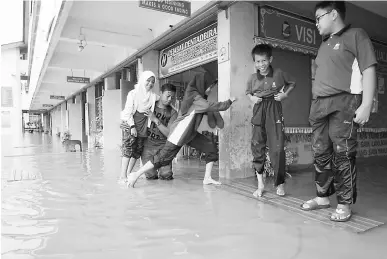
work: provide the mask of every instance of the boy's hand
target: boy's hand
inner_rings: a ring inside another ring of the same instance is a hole
[[[131,131],[131,135],[135,137],[137,137],[137,133],[136,128],[132,128]]]
[[[355,113],[356,115],[355,119],[354,117],[354,122],[360,125],[363,125],[368,122],[370,115],[372,107],[373,106],[360,105],[358,109],[357,109]]]
[[[262,98],[255,96],[251,96],[250,99],[254,104],[257,103],[261,102],[262,100]]]
[[[230,97],[230,99],[232,103],[236,101],[238,99],[235,97]]]
[[[282,101],[282,100],[287,98],[287,94],[282,92],[279,93],[274,96],[274,99],[277,101]]]
[[[145,112],[145,114],[151,121],[156,123],[157,121],[157,119],[153,112],[152,112],[149,110]]]

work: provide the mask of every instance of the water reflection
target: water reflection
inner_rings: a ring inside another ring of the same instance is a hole
[[[186,258],[327,258],[333,250],[336,257],[346,258],[350,253],[352,258],[361,258],[386,252],[383,241],[384,237],[380,235],[358,237],[343,231],[336,231],[314,223],[304,224],[304,218],[243,196],[228,192],[219,187],[202,185],[203,168],[192,162],[175,166],[176,179],[172,181],[152,181],[140,180],[137,188],[129,190],[117,184],[116,180],[119,174],[119,152],[99,150],[80,153],[64,153],[55,141],[50,142],[46,137],[29,137],[22,146],[10,150],[2,160],[2,195],[2,258],[153,258],[173,258],[178,256]],[[39,173],[38,180],[8,181],[9,173],[14,167]],[[351,247],[352,251],[342,249],[343,245]],[[331,247],[326,252],[322,247]]]

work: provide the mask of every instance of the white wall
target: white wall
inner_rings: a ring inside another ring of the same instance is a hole
[[[21,96],[20,73],[20,52],[19,48],[11,48],[7,49],[2,47],[1,52],[1,87],[12,87],[12,107],[1,107],[1,111],[6,113],[9,112],[10,128],[2,128],[2,133],[7,134],[12,134],[15,138],[15,142],[21,136],[22,130]]]
[[[68,105],[69,127],[69,131],[71,135],[71,139],[76,140],[82,140],[82,123],[81,104],[79,103],[71,103],[69,104]]]
[[[218,49],[230,46],[229,51],[229,60],[224,62],[218,61],[219,87],[218,97],[219,101],[224,101],[231,97],[237,97],[238,101],[234,103],[230,109],[221,113],[224,119],[225,125],[224,129],[220,130],[219,139],[219,176],[227,178],[241,178],[253,175],[252,169],[252,157],[250,149],[251,143],[251,128],[250,119],[252,115],[252,108],[250,102],[245,94],[245,85],[249,75],[253,72],[253,67],[250,52],[253,46],[254,26],[257,23],[255,19],[254,4],[246,2],[241,2],[230,7],[228,16],[226,16],[224,10],[218,14]]]
[[[115,90],[111,90],[105,91],[102,101],[103,111],[103,131],[104,143],[103,145],[105,150],[119,150],[119,146],[121,145],[121,136],[120,121],[121,103],[120,90],[119,89]]]

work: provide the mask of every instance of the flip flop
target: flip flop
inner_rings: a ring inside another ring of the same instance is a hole
[[[314,200],[310,200],[306,202],[305,202],[302,204],[301,204],[300,208],[305,211],[309,211],[323,209],[330,208],[330,204],[320,205]],[[305,208],[304,205],[307,204],[308,206],[308,208]]]
[[[338,222],[346,222],[350,219],[352,215],[352,211],[350,209],[343,207],[345,208],[338,208],[331,214],[330,219],[331,221]],[[344,216],[344,217],[341,216],[345,215]]]
[[[283,196],[282,197],[286,195],[283,185],[282,184],[283,189],[282,187],[282,191],[279,187],[279,185],[276,190],[276,194],[279,196]]]

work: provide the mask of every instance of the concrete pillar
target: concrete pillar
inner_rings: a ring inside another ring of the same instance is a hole
[[[93,147],[95,140],[96,128],[96,124],[95,120],[96,118],[96,114],[95,109],[96,111],[95,91],[95,86],[94,86],[87,88],[86,99],[88,107],[88,116],[86,116],[86,118],[88,117],[88,123],[85,124],[89,126],[88,139],[88,145],[89,147]]]
[[[138,61],[139,62],[138,67],[139,75],[141,75],[141,72],[146,71],[152,71],[156,76],[156,78],[154,88],[154,92],[159,93],[160,90],[158,77],[159,61],[159,51],[153,50],[152,50],[143,55]]]
[[[49,113],[45,113],[44,115],[43,113],[43,131],[45,132],[50,130],[50,126]]]
[[[255,29],[255,24],[258,24],[256,10],[253,4],[248,2],[240,2],[233,5],[227,10],[218,13],[218,53],[224,50],[230,54],[223,59],[218,56],[218,73],[219,85],[218,98],[220,102],[233,96],[238,98],[238,101],[234,103],[230,109],[222,113],[225,123],[224,129],[220,130],[219,137],[219,176],[230,179],[248,177],[253,175],[252,166],[252,157],[250,148],[251,142],[251,128],[250,119],[252,115],[252,106],[245,94],[245,87],[248,77],[253,71],[253,65],[250,53],[253,46],[253,40]]]
[[[104,80],[105,89],[106,91],[109,90],[115,90],[116,88],[116,86],[115,75],[109,77],[106,77]]]
[[[102,101],[103,113],[103,135],[104,141],[103,146],[105,150],[119,150],[119,146],[121,145],[121,136],[120,121],[121,103],[120,90],[119,89],[115,90],[111,90],[105,91]]]
[[[63,132],[68,130],[68,126],[67,111],[67,102],[63,102],[60,106],[59,110],[58,110],[60,117],[60,132],[64,133]]]
[[[81,101],[80,96],[75,97],[77,98],[75,103],[68,103],[68,129],[71,135],[71,139],[78,140],[82,140],[82,120],[81,105]]]

